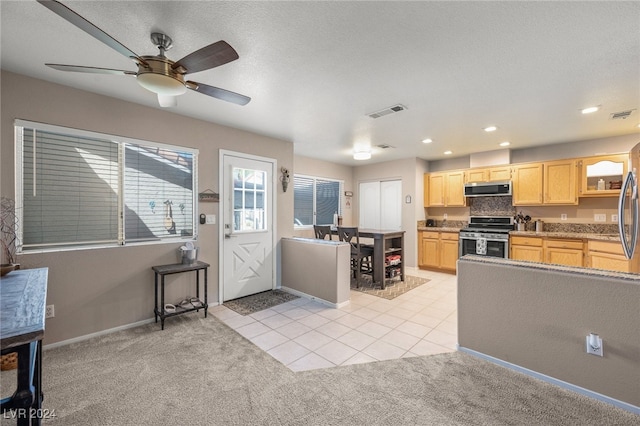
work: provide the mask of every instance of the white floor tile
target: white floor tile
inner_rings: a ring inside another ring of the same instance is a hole
[[[340,324],[333,321],[316,328],[316,330],[334,339],[336,339],[341,336],[352,330],[350,328],[341,324]]]
[[[410,321],[406,321],[400,325],[395,329],[403,332],[421,339],[429,333],[433,329],[427,326]]]
[[[335,322],[346,326],[350,328],[356,328],[369,321],[361,317],[351,314],[347,314],[335,320]]]
[[[299,336],[308,332],[311,331],[311,328],[305,325],[295,321],[292,322],[276,329],[279,333],[290,339],[294,339]]]
[[[395,359],[399,358],[407,351],[398,347],[382,341],[377,340],[362,351],[364,353],[378,360],[382,360]]]
[[[358,351],[338,341],[334,340],[329,343],[315,350],[314,352],[335,364],[338,365],[357,354]]]
[[[293,322],[294,320],[284,315],[279,313],[275,313],[275,315],[270,316],[261,320],[260,322],[265,325],[273,329],[276,329]]]
[[[314,329],[331,321],[331,320],[318,314],[312,314],[308,316],[301,319],[297,321],[307,326],[313,329]]]
[[[384,342],[389,343],[402,349],[406,351],[413,347],[416,343],[420,341],[421,339],[403,332],[396,329],[391,331],[382,337],[380,340]]]
[[[381,338],[383,336],[393,329],[392,328],[376,323],[372,322],[368,322],[357,328],[358,331],[360,331],[377,339]]]
[[[293,371],[304,371],[324,368],[335,367],[336,365],[326,359],[315,353],[312,352],[287,365]]]
[[[269,350],[266,352],[285,365],[287,365],[297,360],[310,353],[311,351],[296,343],[292,341],[288,341]]]
[[[362,352],[358,352],[357,354],[342,363],[341,365],[350,365],[374,362],[378,361],[378,360]]]
[[[329,343],[334,340],[332,338],[315,330],[312,330],[308,332],[297,337],[292,340],[297,343],[312,351],[314,351],[323,346]]]
[[[264,333],[271,331],[271,329],[259,322],[254,322],[247,325],[237,328],[236,331],[240,334],[249,339]]]
[[[337,340],[355,349],[360,351],[371,344],[376,341],[376,338],[368,335],[357,330],[351,330],[351,331],[339,337]]]
[[[249,315],[257,321],[261,321],[264,319],[274,315],[278,314],[278,312],[273,310],[274,309],[264,309],[266,310],[259,311]]]
[[[235,316],[227,319],[225,322],[228,326],[234,329],[236,329],[249,324],[256,322],[256,320],[250,316],[244,316],[238,315],[240,316]]]
[[[276,330],[272,330],[254,337],[250,339],[252,343],[261,348],[262,350],[267,351],[290,340],[290,339],[275,331]]]

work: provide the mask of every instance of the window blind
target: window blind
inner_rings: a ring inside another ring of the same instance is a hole
[[[333,215],[336,213],[341,214],[341,205],[342,181],[325,179],[306,176],[294,175],[294,226],[328,225],[333,224]]]

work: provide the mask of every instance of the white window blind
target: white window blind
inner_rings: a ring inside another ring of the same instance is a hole
[[[194,236],[194,208],[197,168],[197,150],[150,143],[119,137],[17,120],[16,124],[17,182],[17,212],[21,215],[22,249],[26,250],[59,247],[160,240]]]

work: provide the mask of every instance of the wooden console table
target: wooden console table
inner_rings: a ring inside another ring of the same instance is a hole
[[[198,311],[204,308],[204,315],[206,319],[208,306],[207,301],[208,271],[209,263],[198,261],[192,264],[174,264],[153,266],[152,268],[155,274],[155,307],[154,309],[155,319],[156,324],[159,317],[161,321],[161,329],[164,330],[164,322],[165,318],[193,311]],[[176,306],[176,312],[166,312],[164,308],[165,306],[165,276],[167,275],[195,271],[196,275],[196,298],[200,296],[200,270],[204,270],[204,298],[202,306],[197,306],[186,308]],[[158,294],[159,282],[158,277],[160,277],[160,304],[158,304]]]
[[[41,419],[47,415],[41,407],[42,403],[42,340],[44,336],[48,268],[16,270],[9,273],[0,280],[0,346],[2,355],[16,352],[18,356],[17,388],[13,395],[2,399],[1,406],[3,417],[16,419],[18,425],[40,425]]]

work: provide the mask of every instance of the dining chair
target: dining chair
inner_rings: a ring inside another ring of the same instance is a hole
[[[330,225],[314,225],[314,231],[316,240],[317,239],[324,239],[327,235],[329,240],[332,240],[331,227]]]
[[[370,274],[373,275],[373,266],[372,262],[373,254],[373,248],[360,244],[359,232],[357,227],[338,227],[337,230],[339,240],[351,244],[351,270],[356,280],[356,288],[360,287],[362,273]]]

